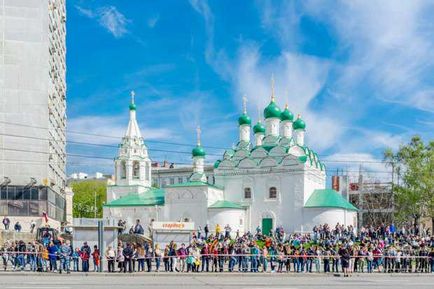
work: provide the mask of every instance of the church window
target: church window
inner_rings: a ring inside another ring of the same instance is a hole
[[[244,189],[244,198],[247,199],[251,199],[252,195],[251,192],[251,188],[247,187],[245,188]]]
[[[182,183],[183,182],[183,178],[182,177],[178,177],[178,183]]]
[[[277,191],[276,187],[271,187],[269,190],[269,197],[270,199],[274,199],[277,198]]]
[[[133,178],[135,179],[139,179],[140,177],[140,165],[138,161],[134,161],[133,164]]]
[[[175,179],[174,178],[170,178],[170,183],[172,186],[175,182]]]
[[[126,163],[127,162],[123,161],[121,163],[121,168],[120,173],[121,179],[126,179]]]
[[[149,180],[149,174],[150,176],[149,171],[149,163],[146,163],[145,168],[145,180]]]

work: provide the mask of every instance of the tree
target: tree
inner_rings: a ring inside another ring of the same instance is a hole
[[[432,141],[426,145],[419,136],[414,136],[411,140],[409,144],[400,147],[396,153],[390,149],[386,149],[384,153],[384,159],[392,168],[394,174],[397,170],[402,173],[400,184],[393,185],[393,192],[395,211],[395,215],[398,221],[408,221],[410,217],[415,227],[418,226],[422,217],[430,217],[434,226],[434,186],[433,182],[434,174],[434,142]]]
[[[102,218],[103,214],[103,205],[106,200],[107,182],[104,180],[86,180],[84,181],[77,181],[71,183],[72,189],[74,193],[73,202],[73,217],[90,218],[95,218],[95,198],[96,200],[96,218]]]

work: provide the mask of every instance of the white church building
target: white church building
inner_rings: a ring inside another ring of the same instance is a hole
[[[357,209],[334,190],[326,189],[326,178],[325,167],[316,153],[304,143],[306,125],[299,115],[295,120],[287,106],[282,111],[275,101],[273,88],[271,101],[264,111],[264,125],[260,120],[253,127],[253,140],[251,118],[248,116],[245,101],[243,111],[238,120],[239,130],[239,140],[234,148],[226,150],[221,159],[215,162],[214,168],[215,184],[209,184],[203,169],[206,153],[200,142],[200,129],[198,129],[197,145],[192,149],[193,173],[187,182],[171,185],[164,188],[155,188],[151,186],[151,161],[136,119],[136,106],[133,98],[129,107],[130,118],[127,130],[119,147],[118,155],[115,160],[115,184],[107,188],[107,202],[104,208],[104,218],[125,219],[130,227],[138,218],[144,224],[149,224],[153,221],[194,222],[196,227],[208,224],[211,231],[217,223],[222,227],[230,225],[232,231],[253,232],[259,226],[263,233],[267,234],[278,226],[282,226],[286,232],[310,232],[315,225],[326,223],[330,225],[340,224],[357,226]]]

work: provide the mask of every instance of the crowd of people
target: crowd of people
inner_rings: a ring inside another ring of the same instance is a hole
[[[7,243],[1,250],[4,269],[25,270],[59,272],[82,271],[88,273],[90,260],[94,271],[100,271],[100,259],[107,261],[107,271],[112,272],[139,272],[143,271],[188,272],[290,272],[299,273],[326,272],[342,273],[347,276],[354,272],[367,273],[379,272],[434,273],[434,238],[429,231],[420,232],[412,228],[403,227],[397,230],[394,225],[362,228],[356,232],[353,227],[338,224],[331,226],[325,224],[314,227],[310,233],[287,233],[279,226],[268,235],[262,234],[260,227],[255,232],[242,234],[232,231],[228,225],[222,228],[218,224],[211,234],[207,225],[193,233],[190,243],[177,244],[173,241],[160,248],[160,244],[119,242],[116,248],[109,247],[102,253],[96,245],[92,248],[85,242],[82,247],[73,249],[69,241],[50,240],[48,244],[28,243],[21,242]],[[138,221],[135,227],[130,230],[132,234],[144,233]]]

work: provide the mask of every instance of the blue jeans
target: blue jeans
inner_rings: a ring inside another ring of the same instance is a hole
[[[233,272],[234,267],[236,263],[236,257],[232,256],[231,255],[229,262],[229,266],[228,270],[231,272]]]
[[[77,258],[73,258],[73,270],[77,272],[78,270],[79,272],[79,259]]]
[[[266,272],[267,270],[268,265],[268,261],[267,258],[266,258],[262,256],[261,257],[261,262],[263,266],[263,272]]]
[[[30,265],[30,270],[32,271],[36,271],[37,267],[36,256],[34,255],[28,255],[28,262]]]
[[[23,254],[19,254],[16,259],[16,265],[15,263],[16,268],[20,267],[22,271],[23,268],[24,270],[25,263],[25,259]]]
[[[60,270],[63,270],[69,272],[70,270],[70,257],[68,256],[64,257],[63,256],[60,260]]]
[[[367,261],[367,271],[368,273],[372,273],[372,261],[368,260]]]
[[[251,259],[251,272],[258,272],[258,258],[256,256],[252,256],[250,257]]]
[[[89,260],[82,260],[82,271],[85,272],[89,272]]]
[[[161,260],[160,257],[156,257],[155,259],[156,263],[156,269],[158,272],[159,269]]]

